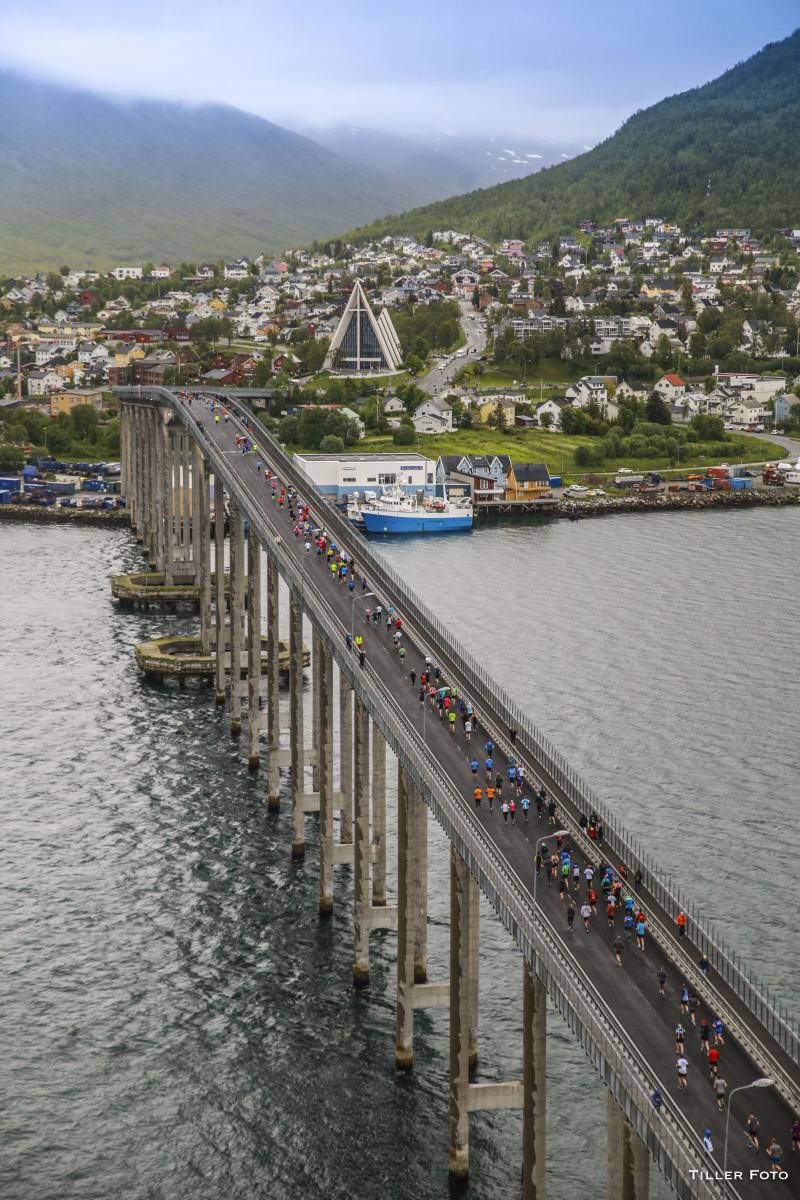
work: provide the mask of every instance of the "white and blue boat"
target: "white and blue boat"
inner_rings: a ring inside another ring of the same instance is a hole
[[[448,532],[471,529],[473,522],[472,506],[468,498],[458,501],[437,498],[417,503],[416,499],[398,492],[386,492],[379,498],[368,500],[360,506],[360,515],[367,532],[385,534],[411,534]]]

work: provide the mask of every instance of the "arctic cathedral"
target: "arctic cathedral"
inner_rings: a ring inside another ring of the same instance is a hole
[[[387,309],[383,309],[376,319],[360,282],[356,282],[329,347],[323,367],[345,375],[398,371],[402,362],[402,351],[398,337]]]

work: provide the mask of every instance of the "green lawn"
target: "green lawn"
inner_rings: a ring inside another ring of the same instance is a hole
[[[534,368],[529,368],[524,378],[518,368],[481,364],[486,367],[482,374],[474,374],[474,368],[468,365],[459,375],[459,381],[469,386],[478,386],[481,390],[515,386],[520,387],[525,386],[535,399],[539,398],[540,384],[544,384],[544,399],[552,389],[558,390],[582,377],[586,372],[585,368],[569,362],[556,359],[544,359]]]
[[[460,430],[446,435],[418,435],[414,446],[409,449],[434,459],[443,454],[476,454],[501,453],[509,455],[515,462],[541,461],[546,463],[551,473],[564,475],[572,479],[579,479],[585,474],[613,474],[621,465],[636,471],[673,469],[678,473],[694,467],[704,468],[720,461],[718,457],[705,458],[703,443],[694,444],[687,459],[676,467],[665,457],[649,459],[623,458],[608,461],[601,467],[582,468],[575,465],[574,452],[579,445],[592,445],[595,439],[583,436],[569,436],[542,430],[518,429],[502,432],[487,427],[473,430]],[[757,462],[782,455],[782,448],[756,438],[744,436],[732,440],[728,462]],[[370,434],[358,443],[358,452],[396,452],[391,436]]]
[[[346,380],[341,376],[333,375],[325,370],[310,378],[303,386],[303,391],[312,391],[321,390],[327,393],[332,383],[346,384]],[[412,378],[409,372],[405,371],[394,375],[381,377],[375,381],[383,389],[396,387],[402,384],[410,382]],[[362,380],[355,380],[354,383],[359,384]]]

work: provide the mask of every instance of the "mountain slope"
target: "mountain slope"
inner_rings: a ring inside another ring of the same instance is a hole
[[[531,176],[421,208],[376,223],[355,235],[411,232],[421,236],[429,228],[454,227],[494,239],[511,236],[528,238],[573,230],[581,219],[655,215],[680,221],[684,226],[744,225],[763,235],[800,219],[800,29],[784,41],[770,45],[709,84],[670,98],[632,116],[613,136],[584,155]]]
[[[279,250],[416,202],[420,193],[379,172],[347,161],[301,136],[262,119],[229,107],[207,106],[191,109],[172,104],[144,102],[125,104],[0,72],[0,274],[61,264],[108,266],[121,261],[200,259]]]
[[[550,143],[537,139],[502,136],[496,137],[429,132],[413,132],[402,135],[348,125],[333,125],[300,130],[318,143],[346,158],[400,177],[418,192],[418,203],[430,202],[470,190],[525,176],[574,155],[585,148],[568,142]]]

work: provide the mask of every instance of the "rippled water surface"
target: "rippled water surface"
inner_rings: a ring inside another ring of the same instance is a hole
[[[137,677],[131,648],[146,637],[193,626],[194,618],[117,612],[109,598],[108,577],[141,561],[127,533],[21,526],[0,528],[0,744],[3,750],[0,1070],[7,1100],[0,1110],[0,1194],[15,1200],[352,1197],[424,1200],[446,1196],[447,1023],[445,1014],[418,1015],[414,1075],[404,1080],[394,1075],[394,936],[373,936],[371,988],[362,996],[352,991],[349,874],[338,873],[334,921],[318,923],[315,820],[309,819],[306,864],[291,864],[289,814],[266,815],[262,779],[250,775],[208,690],[145,686]],[[648,830],[666,860],[770,982],[787,989],[793,982],[791,906],[775,902],[766,868],[788,873],[798,850],[795,828],[797,673],[793,652],[800,522],[787,510],[511,527],[382,547],[602,792],[616,801],[629,824]],[[570,1194],[604,1195],[605,1095],[556,1016],[549,1037],[551,1195],[564,1196],[564,1163],[570,1161]],[[488,911],[482,926],[481,1079],[501,1078],[519,1071],[521,965]],[[494,1200],[518,1193],[520,1117],[500,1112],[472,1118],[472,1197]],[[446,972],[448,915],[446,843],[431,829],[430,977]]]

